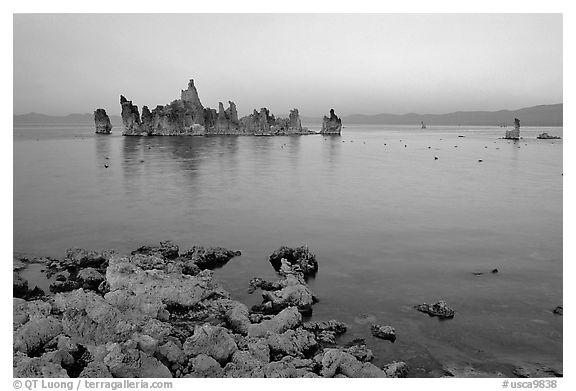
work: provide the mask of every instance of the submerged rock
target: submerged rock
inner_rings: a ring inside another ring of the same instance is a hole
[[[454,317],[455,311],[447,305],[447,303],[443,301],[439,301],[432,305],[426,303],[415,306],[415,309],[421,312],[427,313],[430,316],[434,316],[438,317],[442,319],[449,319]]]
[[[330,109],[330,117],[323,116],[322,128],[320,133],[323,134],[336,135],[340,135],[342,127],[342,122],[340,118],[334,113],[334,109]]]
[[[99,108],[94,111],[94,115],[95,127],[96,128],[95,133],[100,134],[110,134],[112,127],[110,120],[105,110]]]
[[[395,342],[396,338],[396,334],[394,328],[390,326],[383,326],[375,324],[371,326],[371,331],[372,335],[378,338],[388,340],[392,342]]]
[[[563,306],[557,306],[557,308],[556,306],[552,312],[557,315],[561,315],[562,317],[563,313]]]

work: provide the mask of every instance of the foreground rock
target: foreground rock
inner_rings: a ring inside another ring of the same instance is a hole
[[[533,378],[556,377],[563,377],[562,371],[548,366],[543,366],[531,364],[525,364],[527,365],[518,366],[513,369],[513,374],[518,377],[523,378]]]
[[[134,105],[122,95],[120,100],[124,130],[122,135],[131,136],[188,135],[256,135],[261,136],[314,134],[316,133],[302,127],[298,109],[291,110],[288,118],[277,118],[268,111],[267,107],[239,119],[235,103],[229,100],[227,109],[220,101],[218,110],[203,106],[201,102],[193,80],[190,80],[186,90],[181,91],[181,97],[164,106],[158,106],[151,110],[146,106],[142,106],[142,115],[139,114],[138,107]]]
[[[439,301],[432,305],[424,303],[420,305],[414,306],[418,311],[426,313],[432,317],[438,317],[441,319],[449,319],[454,317],[455,311],[447,305],[447,303],[443,301]]]
[[[342,127],[342,122],[340,118],[334,113],[334,109],[330,109],[330,117],[323,116],[322,128],[320,133],[326,135],[340,135]]]
[[[312,305],[318,301],[317,297],[313,294],[306,282],[306,277],[315,274],[318,269],[318,264],[314,255],[304,246],[294,249],[286,247],[282,247],[270,255],[269,260],[272,265],[277,272],[280,278],[273,282],[266,281],[258,277],[254,278],[250,281],[249,293],[253,293],[257,289],[262,289],[263,303],[252,307],[252,312],[266,314],[276,314],[286,308],[292,306],[296,307],[304,315],[311,315],[312,311]]]
[[[13,297],[17,297],[21,298],[25,297],[28,292],[28,282],[24,279],[17,273],[13,273]]]
[[[105,110],[99,108],[94,111],[94,115],[95,127],[96,128],[95,133],[100,134],[110,134],[112,127],[110,120]]]

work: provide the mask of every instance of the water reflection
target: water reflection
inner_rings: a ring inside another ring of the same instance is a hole
[[[323,137],[323,144],[324,160],[327,164],[326,165],[330,170],[334,170],[339,161],[341,153],[342,144],[342,140],[341,136],[329,135]]]

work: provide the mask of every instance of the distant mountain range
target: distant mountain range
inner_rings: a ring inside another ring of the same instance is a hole
[[[344,125],[349,124],[412,125],[419,125],[422,121],[427,125],[438,125],[489,126],[512,125],[515,118],[519,118],[523,126],[563,126],[563,104],[553,104],[551,105],[542,105],[514,110],[486,111],[461,111],[444,114],[420,114],[412,113],[400,115],[386,113],[371,115],[355,114],[342,117]],[[54,116],[36,113],[25,114],[13,116],[15,124],[94,124],[93,114],[70,114],[66,116]],[[302,123],[321,123],[321,118],[301,116]],[[121,126],[121,117],[117,115],[110,115],[110,120],[114,126]]]
[[[449,125],[482,126],[514,125],[514,118],[520,119],[521,125],[530,126],[563,126],[563,104],[554,104],[552,105],[542,105],[514,110],[486,111],[461,111],[444,114],[419,114],[411,113],[402,115],[388,114],[365,115],[359,114],[350,115],[343,118],[343,124],[377,124],[400,125],[410,125],[419,124],[423,122],[427,125]]]
[[[89,113],[81,114],[76,113],[63,116],[55,116],[31,112],[33,113],[29,113],[20,115],[14,115],[13,118],[15,124],[94,124],[94,114]],[[117,115],[109,115],[110,119],[113,125],[122,125],[121,117]]]

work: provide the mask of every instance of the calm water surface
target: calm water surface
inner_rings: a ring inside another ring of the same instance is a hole
[[[550,311],[562,302],[562,140],[535,140],[539,131],[562,136],[562,128],[522,129],[523,140],[514,143],[499,139],[505,130],[498,128],[430,127],[425,130],[396,126],[346,126],[341,137],[306,136],[296,137],[190,137],[122,138],[116,126],[111,136],[97,136],[91,126],[19,126],[14,127],[14,252],[61,257],[67,247],[113,248],[125,253],[143,244],[171,239],[184,248],[194,245],[218,245],[241,250],[243,255],[214,273],[235,298],[248,304],[259,302],[259,294],[247,295],[248,280],[254,276],[275,277],[266,256],[278,246],[307,244],[316,255],[321,269],[310,285],[321,300],[314,308],[313,319],[340,319],[352,326],[342,339],[364,338],[377,355],[376,365],[398,359],[409,362],[414,376],[440,374],[442,365],[450,364],[509,374],[516,364],[550,365],[562,369],[562,318]],[[415,304],[445,299],[456,311],[455,319],[442,322],[411,309]],[[369,327],[372,322],[395,326],[398,338],[395,344],[371,337]],[[473,272],[489,272],[476,277]],[[488,273],[498,267],[499,274]]]

